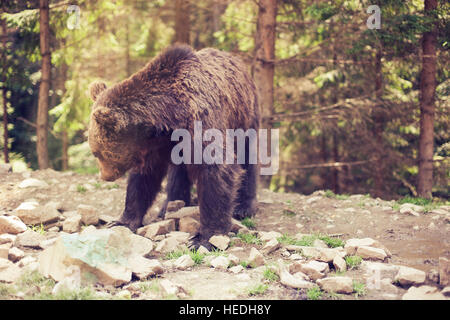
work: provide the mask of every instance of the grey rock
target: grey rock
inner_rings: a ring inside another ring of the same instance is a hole
[[[8,255],[8,259],[13,262],[16,262],[22,259],[25,255],[25,253],[21,250],[15,247],[13,247],[9,249]]]
[[[426,273],[423,271],[413,268],[402,266],[400,266],[399,270],[394,280],[395,281],[404,286],[411,285],[419,285],[424,283],[426,278]]]
[[[402,300],[444,300],[446,299],[444,295],[443,294],[439,292],[438,288],[425,285],[424,286],[416,287],[413,286],[409,288],[407,292],[402,296]]]
[[[335,276],[337,277],[330,277],[317,280],[317,284],[319,285],[321,289],[327,292],[329,292],[349,294],[353,292],[353,280],[349,277]]]
[[[19,218],[15,216],[0,216],[0,234],[6,234],[4,233],[13,234],[17,234],[26,231],[27,229],[26,225]]]
[[[174,267],[180,270],[185,270],[195,265],[195,263],[191,257],[190,255],[186,254],[178,258],[174,263]]]
[[[228,247],[230,242],[230,238],[228,236],[218,235],[214,235],[209,239],[209,243],[213,244],[212,245],[220,250],[226,250]]]
[[[38,233],[31,230],[28,230],[18,235],[15,241],[15,246],[23,247],[27,247],[31,248],[40,249],[40,242],[46,239],[45,238],[44,236]]]

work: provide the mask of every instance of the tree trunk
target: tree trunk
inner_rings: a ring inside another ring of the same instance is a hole
[[[51,57],[49,45],[49,0],[40,0],[40,50],[42,58],[41,81],[39,89],[38,109],[36,122],[37,126],[37,152],[39,168],[41,169],[45,169],[49,167],[48,147],[48,114],[49,92],[51,74]]]
[[[434,115],[435,109],[434,100],[436,85],[436,52],[437,32],[435,24],[432,31],[423,33],[422,46],[422,69],[420,77],[420,126],[419,149],[419,161],[418,184],[417,189],[419,197],[432,198],[433,176],[433,160],[434,138]],[[430,15],[430,11],[437,8],[437,0],[425,0],[425,13]]]
[[[339,169],[337,168],[333,168],[332,171],[332,179],[333,191],[335,194],[339,194],[340,192],[339,173]],[[332,141],[333,143],[333,161],[336,163],[340,161],[338,143],[339,145],[338,137],[336,132],[334,132]]]
[[[61,133],[62,147],[62,170],[65,171],[69,169],[69,159],[68,152],[69,142],[67,128],[67,122]],[[67,79],[67,74],[68,68],[67,64],[64,61],[61,65],[60,70],[60,77],[58,82],[59,86],[59,88],[62,92],[64,96],[66,90],[65,83]],[[62,41],[63,45],[65,45],[65,41],[63,39]]]
[[[383,143],[384,119],[383,110],[381,110],[381,106],[377,102],[374,112],[374,138],[375,140],[377,164],[374,169],[374,195],[377,197],[383,197],[384,168],[383,153],[384,152]],[[382,76],[382,66],[381,62],[382,56],[382,49],[381,47],[377,49],[375,60],[375,95],[378,101],[382,96],[383,79]]]
[[[175,3],[175,42],[182,43],[190,44],[190,0],[176,0]]]
[[[5,163],[9,163],[9,159],[8,136],[8,124],[7,103],[6,72],[7,64],[6,66],[7,60],[7,34],[6,21],[3,19],[1,19],[2,33],[2,44],[3,48],[2,57],[2,67],[3,71],[2,84],[2,91],[3,111],[3,115],[4,137],[4,159]]]
[[[273,100],[274,98],[274,71],[276,28],[277,4],[277,0],[261,0],[257,2],[259,8],[258,13],[255,40],[255,45],[254,62],[252,66],[252,73],[256,86],[258,94],[262,120],[261,127],[266,129],[270,129],[272,125],[269,118],[274,112]],[[260,183],[265,187],[270,187],[271,176],[260,176]],[[271,135],[268,130],[267,137],[267,145],[271,146]]]
[[[273,103],[274,91],[274,73],[275,67],[274,63],[275,57],[276,23],[277,9],[277,0],[260,0],[258,3],[259,7],[257,20],[257,24],[255,38],[255,59],[252,72],[258,91],[262,118],[264,119],[271,116],[274,111]],[[263,120],[262,127],[267,129],[271,126],[268,121]]]

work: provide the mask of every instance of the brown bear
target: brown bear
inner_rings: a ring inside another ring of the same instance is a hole
[[[210,48],[195,52],[190,46],[177,44],[168,48],[149,62],[145,67],[127,79],[109,88],[103,83],[97,82],[90,86],[91,97],[95,102],[92,109],[89,128],[89,145],[99,164],[101,179],[112,181],[122,176],[129,170],[125,209],[117,223],[135,230],[141,226],[143,217],[159,192],[162,180],[167,176],[167,201],[182,200],[189,206],[191,186],[194,182],[197,186],[201,227],[194,243],[203,243],[213,234],[226,234],[230,229],[232,216],[239,219],[254,215],[259,165],[248,162],[249,140],[245,140],[246,162],[229,164],[183,163],[175,165],[171,159],[171,151],[176,143],[170,138],[175,129],[185,129],[193,135],[195,121],[201,121],[203,130],[214,128],[225,134],[226,129],[260,129],[260,113],[255,85],[244,64],[231,54]],[[165,207],[159,215],[164,217]]]

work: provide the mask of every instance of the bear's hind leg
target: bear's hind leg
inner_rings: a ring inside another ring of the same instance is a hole
[[[237,196],[237,204],[234,210],[233,215],[235,219],[241,220],[247,217],[250,217],[254,215],[256,211],[256,197],[257,189],[258,169],[258,165],[254,164],[248,164],[241,166],[244,168],[245,172],[243,176],[243,180]]]
[[[160,212],[158,216],[164,219],[165,214],[167,207],[169,201],[179,200],[183,200],[186,206],[190,206],[191,194],[190,195],[191,187],[191,182],[188,176],[187,170],[185,164],[179,165],[170,165],[168,172],[167,185],[166,189],[167,193],[167,197]]]

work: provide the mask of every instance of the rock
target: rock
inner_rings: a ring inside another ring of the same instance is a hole
[[[106,214],[101,214],[103,215],[99,215],[98,218],[100,223],[104,223],[105,224],[110,223],[114,221],[114,217],[111,216]]]
[[[439,276],[440,280],[439,281],[440,285],[445,286],[450,285],[450,266],[449,259],[448,259],[444,257],[439,257]]]
[[[70,266],[67,271],[66,277],[59,282],[55,285],[52,291],[52,294],[55,295],[69,291],[71,291],[78,290],[81,286],[81,272],[79,267],[77,266]]]
[[[275,251],[280,248],[280,244],[277,239],[273,238],[267,242],[263,248],[264,251],[268,254],[269,254]]]
[[[305,274],[311,279],[315,281],[318,279],[325,277],[326,273],[330,272],[329,271],[329,268],[328,263],[313,260],[306,263],[303,263],[295,262],[291,265],[289,270],[291,273],[295,273],[299,271]]]
[[[169,201],[167,204],[166,212],[173,212],[177,211],[185,206],[185,202],[182,200],[175,200],[173,201]]]
[[[383,249],[388,258],[389,257],[392,256],[391,255],[388,249],[378,241],[371,238],[363,238],[361,239],[355,238],[346,241],[346,243],[344,247],[345,252],[349,255],[355,255],[358,248],[362,246],[372,247],[376,248]]]
[[[389,278],[384,278],[379,281],[374,281],[374,283],[372,283],[368,281],[366,281],[367,288],[369,289],[373,289],[380,290],[385,293],[397,295],[399,290],[396,286],[392,284],[392,280]]]
[[[81,227],[81,223],[82,219],[81,215],[77,214],[75,214],[65,219],[63,223],[63,231],[69,233],[75,233],[80,231]]]
[[[406,203],[401,205],[399,211],[403,214],[407,214],[415,216],[419,216],[421,215],[419,214],[424,212],[424,207],[408,203]]]
[[[8,243],[0,245],[0,258],[4,259],[8,259],[9,250],[10,250],[12,244],[11,243]]]
[[[180,244],[184,244],[188,242],[191,236],[189,233],[180,231],[172,231],[166,235],[167,239],[169,237],[173,237],[177,239],[177,240]]]
[[[12,234],[16,234],[21,233],[27,230],[26,226],[18,217],[14,216],[0,216],[0,234],[6,234],[4,233]]]
[[[162,264],[156,259],[148,259],[141,256],[136,255],[128,260],[128,265],[131,270],[133,275],[139,279],[147,279],[148,277],[163,273],[164,271]]]
[[[387,264],[378,262],[366,261],[362,261],[360,268],[365,272],[365,276],[372,278],[378,281],[379,279],[386,278],[390,278],[392,283],[400,268],[400,266],[396,265]]]
[[[333,265],[336,271],[340,272],[344,272],[347,270],[347,266],[345,261],[341,256],[337,255],[336,255],[333,260]]]
[[[187,246],[183,246],[175,237],[169,237],[165,239],[164,239],[158,243],[155,249],[156,252],[164,253],[168,253],[172,251],[174,251],[178,249],[183,249]]]
[[[244,233],[248,232],[248,228],[245,226],[239,221],[233,218],[232,219],[232,225],[230,231],[236,233],[240,233],[238,232]]]
[[[427,275],[427,279],[431,282],[438,284],[439,284],[439,273],[436,269],[432,269],[428,271]]]
[[[307,200],[306,199],[306,204],[311,204],[315,202],[316,202],[322,198],[323,197],[317,196],[313,196],[315,197],[312,197]]]
[[[22,268],[32,264],[37,263],[37,259],[34,257],[30,256],[26,256],[20,260],[17,264],[18,264],[18,266]]]
[[[0,234],[0,244],[10,243],[14,243],[17,236],[12,234]]]
[[[209,250],[205,247],[201,245],[197,250],[197,253],[202,254],[208,254],[209,252]]]
[[[317,284],[319,285],[321,289],[327,292],[329,292],[349,294],[353,292],[353,282],[351,278],[349,277],[339,276],[335,276],[337,277],[329,277],[317,280]]]
[[[188,296],[188,295],[185,289],[179,284],[174,283],[167,279],[163,279],[159,281],[159,283],[160,287],[163,293],[163,294],[171,296],[176,296],[180,298],[184,298]]]
[[[57,238],[52,238],[50,239],[46,239],[40,242],[39,245],[40,248],[45,249],[51,246],[56,242]]]
[[[446,299],[443,294],[438,291],[438,288],[425,285],[424,286],[416,287],[413,286],[409,288],[407,292],[402,296],[402,300],[444,300]]]
[[[40,248],[40,242],[46,239],[45,238],[44,236],[36,232],[31,230],[28,230],[18,235],[15,241],[15,246],[24,247],[26,247],[38,249]]]
[[[0,282],[12,283],[18,280],[21,275],[21,270],[17,265],[6,259],[0,258]]]
[[[280,283],[287,287],[298,289],[308,289],[314,287],[314,283],[305,280],[299,277],[291,275],[286,269],[282,267],[279,273],[280,279]]]
[[[190,234],[195,234],[199,231],[200,225],[200,224],[197,220],[192,217],[184,217],[179,219],[179,231],[186,232]]]
[[[243,271],[244,271],[244,267],[241,265],[238,265],[234,266],[228,269],[231,272],[235,274],[237,274]]]
[[[173,219],[178,220],[182,218],[183,217],[188,217],[188,216],[192,217],[197,220],[201,219],[200,218],[200,210],[198,206],[191,206],[187,207],[184,207],[177,211],[173,212],[166,212],[165,219]]]
[[[8,259],[13,262],[16,262],[22,259],[25,255],[25,253],[21,250],[15,247],[11,248],[10,247],[8,254]]]
[[[364,259],[375,260],[379,260],[383,261],[387,256],[387,255],[383,249],[376,248],[367,246],[359,246],[356,252],[356,255],[360,256]]]
[[[227,257],[223,256],[217,256],[210,261],[211,266],[215,268],[215,269],[219,269],[226,270],[228,267],[230,263],[230,262]]]
[[[33,178],[29,178],[24,180],[20,183],[19,183],[18,187],[22,189],[27,188],[33,187],[36,188],[42,188],[44,189],[49,187],[49,185],[44,181]]]
[[[248,260],[249,264],[253,267],[256,267],[261,266],[265,264],[265,260],[264,257],[256,248],[252,247],[250,252]]]
[[[185,270],[195,265],[195,263],[191,257],[190,255],[186,254],[178,258],[174,263],[174,267],[181,270]]]
[[[305,256],[306,256],[315,260],[318,260],[324,262],[332,262],[335,256],[338,255],[342,256],[343,252],[339,251],[342,249],[336,248],[318,248],[305,246],[289,245],[285,248],[290,251],[295,251],[300,252]]]
[[[166,234],[172,231],[175,231],[175,220],[171,219],[169,219],[147,225],[138,229],[137,232],[138,235],[143,236],[150,239],[154,239],[156,235],[161,235]]]
[[[420,270],[408,267],[402,266],[400,266],[399,270],[394,280],[395,281],[404,286],[413,285],[418,285],[423,284],[426,278],[426,273]]]
[[[229,254],[228,256],[228,260],[229,260],[231,264],[236,265],[238,265],[240,262],[240,258],[236,256],[233,254]]]
[[[282,234],[278,232],[275,231],[265,232],[260,231],[259,233],[261,241],[266,242],[270,241],[274,239],[276,240],[281,237],[282,237]]]
[[[94,207],[89,205],[80,204],[77,208],[77,213],[81,216],[81,220],[83,224],[88,225],[97,225],[99,222],[99,215],[98,210]]]
[[[154,245],[150,239],[134,234],[131,230],[126,227],[122,226],[117,226],[110,229],[113,231],[123,235],[123,237],[128,239],[130,241],[130,245],[132,249],[133,253],[139,256],[145,256],[151,253],[153,249]],[[83,230],[82,234],[87,234],[91,232],[95,234],[97,231],[94,226],[89,226]]]
[[[228,236],[218,235],[214,235],[209,239],[209,243],[210,243],[215,247],[222,251],[227,249],[230,242],[230,238]]]
[[[40,206],[35,202],[24,202],[11,213],[16,216],[27,225],[33,225],[46,224],[54,222],[58,220],[60,216],[59,211],[52,206]]]

